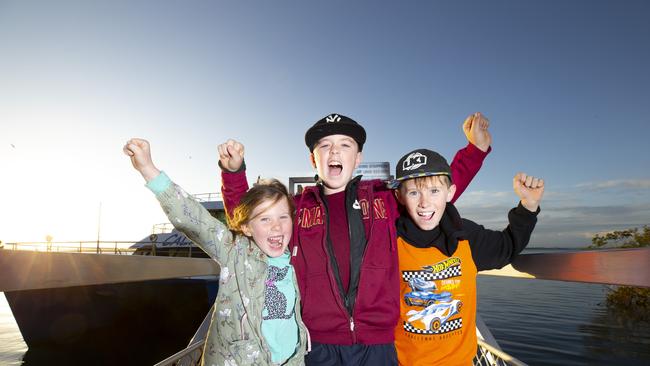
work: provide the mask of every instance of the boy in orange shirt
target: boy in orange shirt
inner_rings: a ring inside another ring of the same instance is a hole
[[[493,231],[461,217],[451,201],[457,187],[452,183],[451,170],[445,159],[435,152],[418,148],[400,159],[396,167],[396,178],[391,184],[399,201],[408,215],[402,214],[397,222],[399,268],[400,274],[400,319],[395,331],[395,344],[400,365],[470,365],[477,351],[476,322],[476,273],[481,270],[500,268],[511,262],[527,245],[535,223],[544,190],[543,180],[519,172],[513,179],[513,189],[520,199],[519,205],[508,213],[509,225],[502,231]]]

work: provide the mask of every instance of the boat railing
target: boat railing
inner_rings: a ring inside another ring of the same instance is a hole
[[[210,193],[205,193],[195,194],[191,195],[198,201],[201,202],[207,202],[222,201],[222,197],[221,193],[216,192],[212,192]]]
[[[478,351],[473,361],[473,366],[528,366],[525,363],[494,347],[482,340],[478,340]],[[201,360],[205,339],[201,339],[192,342],[184,349],[154,365],[155,366],[190,366],[199,365]]]
[[[202,357],[203,349],[205,343],[205,339],[201,339],[192,342],[188,347],[167,358],[166,359],[155,364],[154,366],[190,366],[199,365]]]
[[[190,341],[188,347],[174,354],[154,365],[155,366],[190,366],[199,365],[201,360],[206,339],[209,327],[215,307],[213,306],[208,313]]]
[[[114,254],[117,255],[132,255],[136,250],[136,248],[129,248],[136,242],[130,241],[63,241],[59,242],[16,242],[4,243],[3,250],[20,250],[25,251],[48,252],[77,253]]]
[[[500,349],[498,344],[479,315],[477,313],[477,332],[478,344],[477,353],[473,361],[473,366],[526,366],[528,365],[508,354]],[[194,366],[200,364],[204,346],[213,312],[216,308],[213,306],[204,319],[186,348],[174,354],[153,366]]]
[[[164,222],[166,223],[162,223],[154,224],[152,228],[152,234],[160,234],[171,233],[174,228],[173,224],[172,224],[168,222]]]
[[[473,366],[526,366],[526,364],[483,340],[479,339],[478,342],[478,350],[473,362]]]
[[[525,366],[528,365],[515,358],[479,339],[478,344],[478,351],[473,361],[474,366]],[[205,339],[201,339],[191,343],[188,347],[154,365],[155,366],[190,366],[199,365],[201,360]]]

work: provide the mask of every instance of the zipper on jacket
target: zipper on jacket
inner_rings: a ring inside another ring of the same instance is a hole
[[[370,238],[372,235],[372,230],[375,222],[374,217],[374,207],[372,203],[374,199],[374,189],[368,193],[370,204],[368,210],[369,218],[370,222],[368,231],[368,235],[366,238],[366,245],[363,251],[360,264],[360,268],[358,284],[360,284],[362,279],[361,277],[362,275],[363,264],[365,263],[365,258],[368,248],[370,242],[371,242]],[[351,313],[350,320],[350,328],[352,335],[354,345],[357,343],[356,337],[356,333],[354,330],[355,326],[353,316]],[[356,299],[359,295],[358,290],[355,296],[355,306],[356,304]],[[351,230],[348,225],[349,232]],[[352,312],[354,314],[354,308]]]
[[[316,200],[320,206],[325,208],[324,219],[324,237],[321,244],[324,251],[327,257],[326,271],[330,281],[330,286],[333,278],[335,282],[338,296],[335,296],[335,300],[339,306],[339,308],[346,317],[349,315],[352,332],[353,343],[356,343],[356,336],[353,330],[354,327],[352,318],[352,314],[348,313],[347,306],[348,300],[346,294],[341,292],[338,286],[338,282],[334,273],[334,269],[331,263],[331,258],[328,248],[329,217],[329,212],[327,208],[327,205],[322,198],[319,192],[315,192]]]

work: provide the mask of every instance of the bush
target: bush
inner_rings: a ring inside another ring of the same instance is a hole
[[[624,317],[636,321],[643,321],[650,322],[650,288],[646,288],[626,286],[622,286],[612,289],[608,292],[606,301],[607,307]]]
[[[645,247],[650,246],[650,225],[644,225],[642,232],[637,228],[630,229],[619,231],[614,231],[601,234],[596,234],[592,239],[592,245],[588,248],[602,248],[610,245],[610,247],[631,248]]]
[[[617,314],[628,319],[636,321],[650,321],[650,288],[635,287],[627,286],[619,286],[610,289],[607,294],[606,304],[608,308]],[[620,247],[618,248],[637,248],[650,246],[650,225],[644,225],[642,230],[635,228],[619,231],[614,231],[595,235],[592,239],[592,245],[588,248]]]

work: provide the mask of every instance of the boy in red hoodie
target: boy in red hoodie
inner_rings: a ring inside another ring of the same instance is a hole
[[[310,160],[318,175],[317,185],[305,188],[301,194],[295,196],[296,212],[293,237],[289,247],[301,294],[303,319],[311,335],[312,349],[305,359],[307,365],[397,365],[397,358],[394,343],[394,332],[399,316],[399,277],[395,222],[399,215],[395,198],[384,182],[378,180],[362,181],[361,176],[353,177],[353,173],[361,161],[366,135],[364,128],[351,118],[338,114],[331,114],[319,120],[306,132],[305,142],[310,152]],[[464,190],[480,168],[485,157],[490,150],[491,136],[487,130],[488,122],[479,112],[466,118],[463,128],[470,143],[456,154],[451,167],[455,177],[457,197]],[[227,209],[234,207],[248,187],[243,160],[244,146],[232,139],[219,146],[223,199]]]

